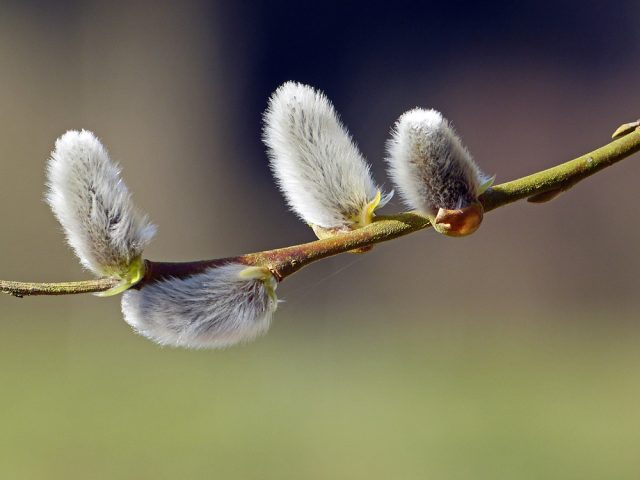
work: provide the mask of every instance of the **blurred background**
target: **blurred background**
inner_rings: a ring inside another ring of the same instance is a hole
[[[280,285],[281,304],[269,335],[252,344],[223,351],[190,351],[161,348],[134,334],[122,320],[117,297],[0,298],[0,479],[219,478],[236,479],[535,479],[628,479],[640,477],[640,348],[638,280],[640,227],[635,220],[640,156],[587,180],[549,205],[519,203],[488,214],[481,229],[469,239],[449,239],[427,230],[378,247],[366,255],[343,255],[309,267]],[[223,257],[313,240],[312,232],[289,212],[271,179],[261,138],[261,115],[271,92],[285,80],[297,80],[325,90],[372,165],[377,181],[390,187],[384,171],[384,144],[399,114],[415,106],[438,108],[452,121],[482,168],[502,182],[557,164],[606,143],[617,125],[639,118],[640,7],[636,1],[415,2],[67,1],[0,1],[0,279],[56,281],[87,279],[43,200],[44,164],[56,138],[69,129],[93,129],[121,165],[134,198],[160,228],[145,256],[155,260],[182,260]],[[398,198],[385,211],[402,210]]]

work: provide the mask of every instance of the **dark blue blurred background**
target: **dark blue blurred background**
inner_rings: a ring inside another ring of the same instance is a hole
[[[464,75],[466,65],[487,69],[488,81],[497,87],[502,82],[524,82],[527,78],[506,79],[509,70],[528,66],[533,72],[538,68],[561,72],[569,77],[575,86],[596,84],[636,63],[640,52],[637,23],[638,2],[560,1],[552,2],[466,2],[462,1],[440,2],[299,2],[282,1],[260,2],[229,2],[222,25],[212,22],[212,29],[221,26],[225,30],[224,61],[246,63],[244,102],[237,107],[246,110],[246,118],[255,120],[251,125],[258,131],[257,115],[264,107],[265,99],[282,82],[292,79],[313,85],[323,90],[340,106],[347,106],[359,97],[359,103],[372,105],[382,101],[395,106],[398,111],[435,99],[442,101],[438,94],[452,80],[451,71]],[[487,87],[479,81],[473,94],[482,97]],[[433,94],[408,97],[407,93],[419,89]],[[506,107],[514,101],[506,94],[502,99]],[[355,117],[359,114],[347,110],[346,115]]]

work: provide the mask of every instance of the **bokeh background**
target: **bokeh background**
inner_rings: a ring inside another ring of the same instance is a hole
[[[548,205],[519,203],[491,213],[474,237],[448,240],[429,230],[380,246],[367,255],[336,257],[310,267],[280,285],[281,305],[269,335],[252,344],[223,351],[185,351],[159,347],[134,334],[121,319],[118,300],[82,296],[0,300],[0,479],[224,478],[229,479],[535,479],[631,479],[640,477],[640,379],[637,191],[638,157],[593,177]],[[415,106],[436,107],[451,119],[483,169],[505,181],[569,159],[607,142],[617,125],[639,118],[640,7],[636,1],[353,2],[113,1],[0,1],[0,278],[49,281],[87,278],[63,240],[61,231],[42,199],[45,161],[57,137],[70,128],[95,130],[121,164],[135,200],[160,227],[146,257],[162,261],[223,257],[312,240],[312,232],[292,215],[272,183],[261,139],[261,115],[271,91],[291,78],[323,89],[333,101],[381,181],[386,183],[383,148],[391,125],[402,112]],[[397,199],[385,212],[402,209]]]

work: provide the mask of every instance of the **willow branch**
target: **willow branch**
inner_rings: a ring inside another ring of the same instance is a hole
[[[427,218],[414,213],[375,217],[373,223],[363,228],[329,238],[293,246],[221,259],[175,263],[145,261],[145,276],[136,287],[168,277],[184,277],[198,273],[208,268],[230,262],[268,267],[279,281],[315,261],[335,255],[360,249],[369,249],[375,244],[391,240],[429,227],[430,223]],[[550,200],[559,194],[571,188],[582,180],[640,151],[640,130],[635,128],[616,140],[589,153],[543,171],[492,187],[479,198],[486,212],[523,199],[538,203]],[[60,283],[36,283],[5,281],[0,280],[0,291],[16,296],[39,295],[58,295],[107,291],[120,281],[111,277],[88,281]]]
[[[95,293],[102,292],[114,287],[121,281],[116,278],[101,278],[93,280],[68,282],[50,283],[38,283],[0,280],[0,292],[12,295],[16,297],[44,295],[61,295],[87,293]]]

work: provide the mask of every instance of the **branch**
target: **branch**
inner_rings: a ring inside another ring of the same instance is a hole
[[[40,283],[24,282],[0,280],[0,292],[12,295],[20,298],[26,296],[51,295],[61,295],[87,293],[95,293],[102,292],[114,287],[120,283],[120,280],[116,278],[101,278],[93,280],[69,282],[51,283]]]
[[[145,261],[145,276],[135,288],[168,277],[186,277],[203,271],[208,268],[231,262],[236,262],[248,265],[267,266],[279,281],[315,261],[335,255],[356,250],[366,251],[376,244],[397,238],[430,227],[429,220],[415,213],[403,213],[397,215],[379,216],[368,226],[332,237],[303,244],[234,257],[193,262],[175,263]],[[636,123],[630,124],[635,128],[626,128],[622,133],[622,137],[585,155],[537,173],[495,186],[481,196],[480,200],[486,212],[526,198],[533,203],[545,202],[566,191],[582,180],[640,151],[640,130]],[[103,292],[119,284],[119,280],[111,277],[88,281],[59,283],[31,283],[0,280],[0,292],[20,297],[30,295],[56,295]],[[623,125],[613,136],[619,136]]]

